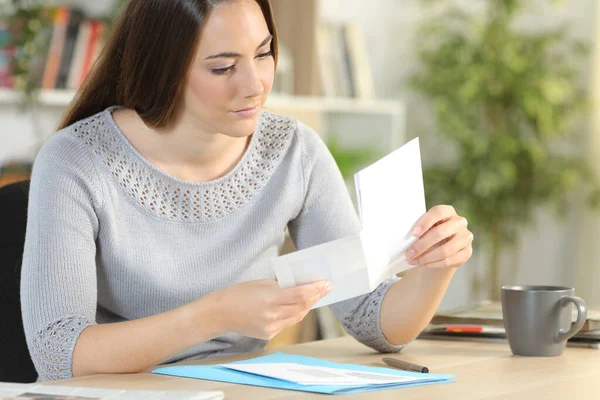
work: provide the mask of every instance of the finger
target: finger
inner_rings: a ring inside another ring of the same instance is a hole
[[[467,233],[462,235],[454,235],[428,251],[417,258],[409,260],[409,264],[414,265],[422,265],[444,260],[451,257],[472,243],[472,233],[467,231]]]
[[[315,304],[316,303],[328,294],[333,290],[333,288],[331,284],[327,285],[326,285],[326,289],[316,294],[303,303],[299,304],[306,309],[308,309],[312,308]]]
[[[425,215],[418,220],[413,227],[412,234],[416,237],[420,237],[422,236],[438,223],[443,222],[457,215],[456,211],[452,206],[446,205],[438,205],[429,210]]]
[[[326,295],[331,289],[331,283],[328,281],[320,281],[309,284],[302,285],[295,287],[281,290],[278,304],[293,304],[305,302],[310,302],[313,297]]]
[[[421,267],[434,268],[440,268],[457,267],[463,265],[471,257],[472,253],[472,246],[470,245],[459,251],[459,252],[452,256],[443,260],[434,262],[429,264],[422,264]]]
[[[425,252],[414,258],[408,259],[408,263],[412,265],[418,265],[421,258],[426,255],[444,245],[452,239],[454,238],[452,237],[448,237],[450,238],[447,238],[441,242],[433,246]]]
[[[283,304],[278,307],[276,313],[277,319],[284,319],[303,312],[307,312],[320,300],[330,292],[327,291],[322,291],[310,297],[303,299],[303,300],[293,304]]]
[[[419,257],[436,246],[436,245],[453,236],[467,230],[467,221],[464,217],[455,216],[445,222],[440,224],[429,231],[407,249],[406,254],[407,259],[414,259]]]

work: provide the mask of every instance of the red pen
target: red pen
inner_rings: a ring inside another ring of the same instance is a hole
[[[452,332],[459,333],[463,332],[470,333],[479,333],[483,331],[483,327],[481,326],[472,326],[474,325],[467,326],[453,325],[451,326],[447,326],[445,329],[446,332]]]

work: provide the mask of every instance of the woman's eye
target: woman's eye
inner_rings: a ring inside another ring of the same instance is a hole
[[[211,70],[212,73],[216,75],[223,75],[225,74],[234,68],[233,64],[232,66],[224,68],[214,69]]]
[[[261,54],[258,55],[258,58],[263,59],[269,57],[273,55],[273,51],[271,49],[270,51],[265,53]]]
[[[234,65],[224,68],[211,69],[211,72],[216,75],[225,75],[235,67],[235,65]],[[257,58],[260,59],[265,59],[274,55],[272,50],[269,51],[258,55]]]

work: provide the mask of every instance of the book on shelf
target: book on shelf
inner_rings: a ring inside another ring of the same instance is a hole
[[[42,79],[42,89],[50,89],[55,88],[62,55],[64,48],[65,38],[67,31],[67,25],[69,17],[69,7],[63,6],[56,11],[53,17],[53,30],[49,47],[44,71]]]
[[[99,55],[104,42],[105,23],[98,19],[88,19],[80,9],[69,6],[63,6],[55,7],[49,6],[46,10],[51,16],[52,21],[46,29],[42,29],[35,37],[36,45],[42,49],[35,60],[30,62],[30,76],[34,77],[39,88],[48,90],[55,89],[66,89],[77,90],[91,69]],[[19,50],[12,48],[7,45],[2,46],[2,42],[12,43],[10,39],[4,38],[11,34],[9,24],[0,22],[0,87],[14,87],[14,80],[10,76],[10,61]]]
[[[316,38],[316,46],[318,58],[318,62],[321,85],[322,95],[329,97],[333,97],[337,95],[338,88],[336,73],[335,75],[337,61],[331,37],[331,26],[325,24],[321,24],[317,27]]]
[[[437,313],[433,318],[429,326],[422,331],[418,338],[424,339],[497,342],[507,342],[506,333],[502,316],[501,302],[486,301],[473,305]],[[588,310],[588,317],[584,326],[578,333],[567,341],[567,346],[585,348],[600,349],[600,312],[596,310]],[[572,322],[576,321],[577,311],[573,310]]]
[[[68,75],[66,81],[66,88],[72,89],[79,88],[81,81],[81,72],[84,67],[88,46],[92,36],[92,28],[93,22],[89,20],[82,20],[76,38],[74,42],[71,66],[68,71]]]
[[[354,97],[362,99],[371,99],[375,98],[373,76],[371,70],[367,47],[366,38],[361,26],[356,22],[347,22],[343,27],[344,41],[346,45],[346,51],[349,73],[352,83],[352,92]]]
[[[98,58],[104,45],[104,36],[106,27],[104,23],[98,20],[90,20],[91,28],[90,38],[88,42],[85,51],[81,70],[75,71],[79,77],[79,81],[68,88],[72,89],[77,89],[81,84],[91,69],[94,63]]]
[[[462,325],[435,325],[431,324],[421,332],[418,337],[419,339],[442,340],[460,341],[487,342],[508,343],[505,328],[496,326]],[[600,331],[591,331],[589,332],[580,332],[571,338],[567,340],[567,347],[574,347],[596,349],[600,349]]]
[[[75,47],[75,43],[77,42],[80,31],[80,27],[84,19],[84,15],[82,11],[75,9],[70,9],[68,19],[66,23],[66,29],[64,39],[64,45],[59,64],[58,73],[56,79],[55,88],[60,89],[67,89],[67,83],[70,71],[73,66]]]
[[[94,19],[87,19],[81,10],[65,6],[59,8],[54,19],[52,39],[44,72],[43,89],[78,89],[81,84],[91,69],[100,52],[102,46],[105,26],[102,21]]]
[[[324,96],[333,97],[350,97],[362,99],[374,99],[374,83],[367,50],[366,39],[362,28],[357,22],[346,22],[344,23],[324,23],[317,26],[316,49],[317,53],[322,92]]]

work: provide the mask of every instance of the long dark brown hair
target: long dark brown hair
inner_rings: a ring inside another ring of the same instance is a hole
[[[80,120],[93,115],[113,105],[134,109],[149,127],[168,127],[177,117],[183,97],[187,74],[195,56],[203,26],[211,11],[220,3],[237,0],[129,0],[115,22],[101,54],[68,107],[58,129],[62,129]],[[269,0],[255,0],[260,6],[273,39],[270,46],[277,64],[277,34],[271,6]]]

